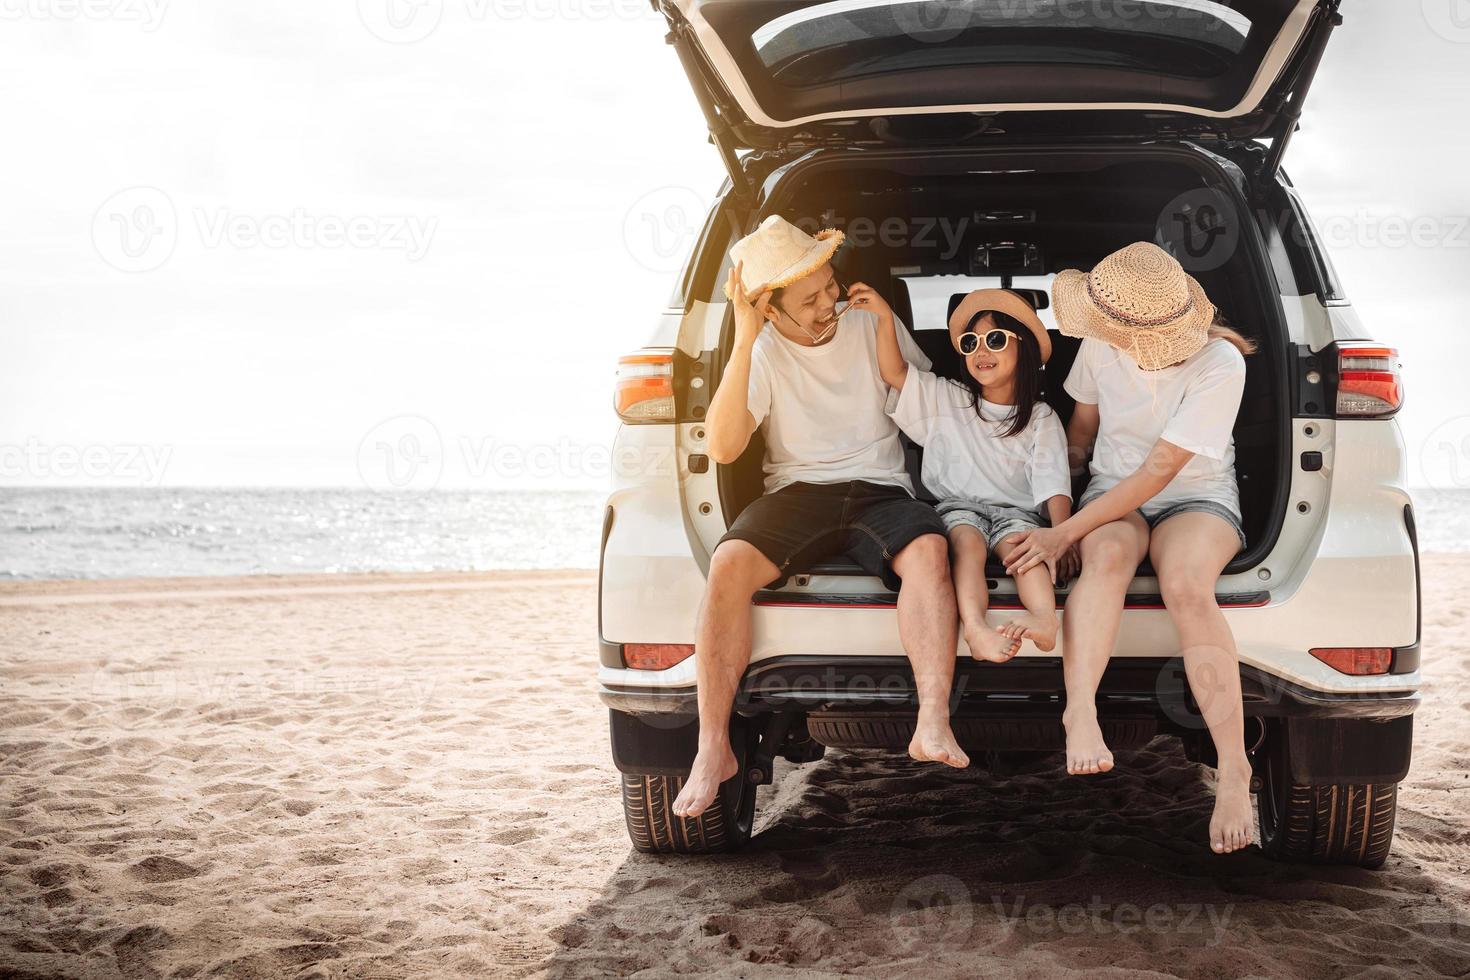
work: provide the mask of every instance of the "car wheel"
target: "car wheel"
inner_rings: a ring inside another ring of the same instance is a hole
[[[711,853],[732,850],[744,845],[751,838],[758,785],[747,776],[746,761],[748,754],[744,725],[738,725],[732,742],[738,762],[737,774],[722,784],[715,800],[698,818],[678,817],[672,811],[672,806],[685,782],[685,776],[623,774],[621,790],[628,835],[635,849],[647,853]]]
[[[756,787],[743,778],[743,773],[724,784],[716,801],[699,817],[689,818],[675,816],[670,809],[684,782],[683,777],[626,775],[622,777],[622,797],[629,836],[636,850],[647,853],[712,853],[738,848],[749,840],[753,822]],[[732,783],[742,784],[732,790]]]
[[[1373,870],[1382,867],[1390,853],[1396,815],[1397,783],[1304,785],[1293,783],[1287,763],[1285,734],[1278,729],[1276,738],[1269,740],[1264,754],[1258,803],[1262,848],[1268,856],[1282,861],[1359,866]]]

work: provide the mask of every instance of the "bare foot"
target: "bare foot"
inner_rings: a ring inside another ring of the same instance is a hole
[[[675,815],[683,817],[696,817],[703,813],[714,800],[722,783],[735,775],[738,770],[738,763],[728,743],[721,748],[707,751],[702,748],[697,752],[691,771],[673,805],[672,809]]]
[[[1015,616],[1000,628],[1002,635],[1012,639],[1030,639],[1040,652],[1049,652],[1055,649],[1059,620],[1055,613],[1048,615],[1037,615],[1028,611]]]
[[[1214,852],[1224,854],[1245,848],[1253,842],[1253,817],[1250,796],[1250,767],[1247,763],[1217,771],[1216,800],[1209,827],[1211,846]]]
[[[1067,733],[1066,738],[1067,771],[1071,774],[1093,774],[1110,771],[1113,767],[1113,756],[1105,743],[1094,712],[1064,712],[1063,723]]]
[[[969,764],[969,758],[958,745],[946,717],[940,716],[931,721],[921,712],[914,735],[908,749],[910,756],[918,761],[939,762],[957,768],[966,768]]]
[[[987,624],[983,623],[973,628],[968,626],[964,627],[964,637],[974,659],[1000,663],[1010,660],[1020,649],[1021,641],[1019,637],[1015,638],[1008,637]]]

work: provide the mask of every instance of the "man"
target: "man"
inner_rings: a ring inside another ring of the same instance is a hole
[[[739,458],[757,427],[765,425],[765,493],[742,512],[715,549],[696,625],[696,667],[700,733],[696,759],[672,810],[679,816],[698,816],[711,804],[721,783],[737,774],[738,765],[729,740],[729,719],[737,689],[751,656],[751,601],[756,590],[777,585],[834,552],[844,552],[899,593],[897,610],[900,639],[913,667],[920,705],[910,756],[962,768],[970,762],[953,737],[948,709],[957,649],[957,607],[950,575],[945,527],[933,508],[914,499],[896,424],[884,411],[887,390],[880,376],[876,350],[876,315],[856,304],[837,310],[841,290],[829,262],[844,235],[830,228],[813,237],[776,215],[731,248],[734,265],[725,288],[735,311],[735,344],[705,422],[710,456],[723,465]],[[897,331],[906,360],[926,370],[931,365],[903,327]]]

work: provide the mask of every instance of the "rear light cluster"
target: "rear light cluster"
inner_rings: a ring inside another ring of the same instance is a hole
[[[694,654],[693,644],[661,644],[629,643],[623,645],[623,659],[628,668],[643,670],[663,670],[676,665]]]
[[[1392,648],[1372,647],[1374,648],[1312,648],[1309,652],[1315,658],[1342,673],[1356,676],[1386,674],[1391,670],[1393,652]]]
[[[1338,418],[1383,417],[1394,414],[1402,404],[1403,392],[1396,349],[1368,343],[1338,343],[1338,378],[1335,413]]]
[[[675,421],[675,402],[673,388],[673,351],[669,349],[640,351],[619,358],[615,391],[615,410],[623,421],[633,423],[666,423]]]

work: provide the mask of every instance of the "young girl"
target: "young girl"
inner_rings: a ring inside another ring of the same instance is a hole
[[[1209,834],[1214,851],[1225,854],[1251,843],[1250,766],[1244,747],[1243,712],[1236,645],[1215,598],[1216,579],[1244,544],[1231,434],[1243,392],[1246,354],[1255,346],[1223,323],[1198,283],[1167,253],[1150,243],[1136,243],[1104,259],[1089,275],[1070,270],[1059,273],[1053,286],[1054,307],[1062,334],[1084,338],[1064,387],[1078,402],[1068,428],[1069,449],[1080,462],[1091,449],[1090,478],[1075,515],[1056,526],[1031,532],[1007,561],[1014,574],[1053,565],[1065,551],[1080,541],[1082,570],[1068,597],[1064,634],[1065,724],[1069,773],[1082,774],[1111,770],[1114,761],[1098,726],[1095,696],[1117,635],[1127,589],[1144,554],[1150,557],[1165,605],[1178,632],[1187,676],[1218,753],[1218,785]]]
[[[953,555],[952,567],[963,635],[974,658],[1003,663],[1018,652],[1022,639],[1031,639],[1042,652],[1055,649],[1058,626],[1053,585],[1047,568],[1035,567],[1016,577],[1017,590],[1026,611],[997,629],[987,623],[988,598],[985,569],[987,551],[1005,561],[1023,532],[1040,527],[1048,521],[1037,512],[1044,508],[1052,525],[1065,521],[1072,511],[1064,429],[1053,411],[1041,398],[1041,369],[1051,352],[1046,329],[1026,300],[1009,290],[992,289],[970,292],[950,317],[951,342],[964,357],[967,374],[965,382],[947,381],[909,364],[900,353],[892,311],[871,287],[855,283],[849,290],[850,300],[879,314],[878,351],[880,374],[891,390],[886,409],[903,431],[924,447],[921,481],[941,501],[936,507],[947,528]]]

